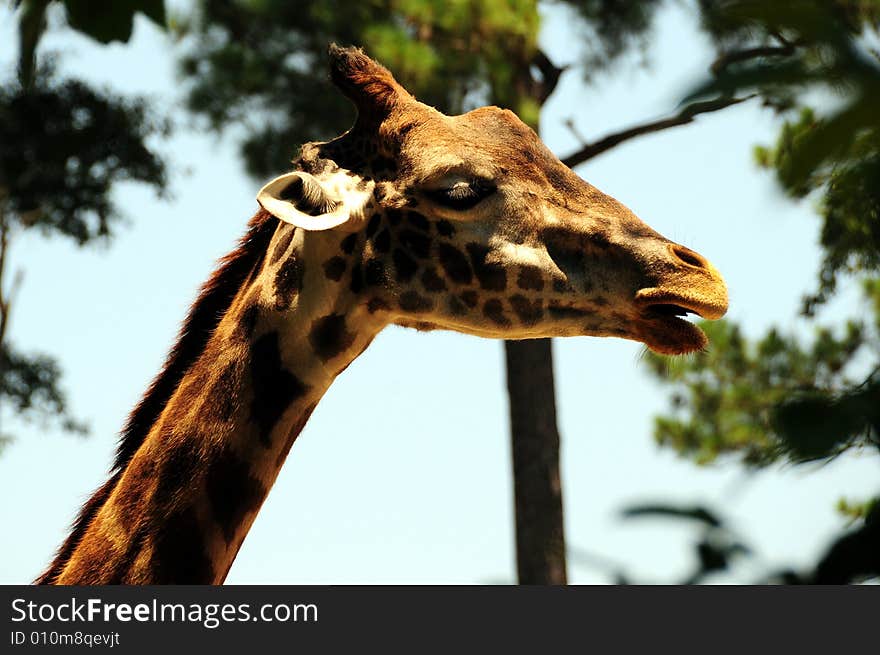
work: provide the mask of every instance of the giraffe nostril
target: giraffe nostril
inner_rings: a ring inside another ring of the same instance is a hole
[[[701,256],[695,252],[683,246],[676,244],[671,244],[670,249],[673,255],[678,259],[686,264],[699,268],[708,268],[707,261]]]

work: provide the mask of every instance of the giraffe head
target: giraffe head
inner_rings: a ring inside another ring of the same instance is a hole
[[[385,69],[358,50],[330,46],[331,78],[359,110],[353,129],[330,142],[305,144],[295,170],[270,181],[257,196],[261,205],[276,217],[305,231],[303,237],[322,244],[320,271],[328,284],[340,284],[347,303],[360,307],[378,324],[395,323],[425,329],[448,329],[481,336],[513,339],[580,335],[615,336],[640,341],[659,353],[680,354],[703,348],[708,343],[700,328],[679,317],[689,312],[714,320],[727,312],[727,287],[717,271],[703,256],[658,234],[619,202],[587,183],[555,157],[532,130],[509,111],[489,106],[458,116],[447,116],[413,98]]]

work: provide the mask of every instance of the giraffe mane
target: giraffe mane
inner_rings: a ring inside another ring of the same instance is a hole
[[[121,433],[110,478],[86,501],[72,525],[70,533],[61,546],[49,567],[35,580],[35,584],[51,584],[57,579],[96,514],[112,492],[129,462],[140,447],[186,373],[201,354],[225,312],[229,309],[238,290],[260,265],[279,221],[264,210],[260,210],[249,222],[247,231],[235,249],[221,259],[213,274],[203,285],[185,320],[160,372],[153,380],[141,400],[131,413]]]

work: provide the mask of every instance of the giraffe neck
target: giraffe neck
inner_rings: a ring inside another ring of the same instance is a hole
[[[323,245],[317,237],[310,248],[301,232],[281,225],[257,274],[253,274],[237,293],[201,353],[179,383],[144,440],[117,477],[55,580],[59,584],[105,584],[222,583],[253,521],[298,434],[334,378],[367,346],[379,328],[369,323],[368,313],[352,302],[346,284],[329,279],[318,267],[312,272],[309,261],[323,262]]]

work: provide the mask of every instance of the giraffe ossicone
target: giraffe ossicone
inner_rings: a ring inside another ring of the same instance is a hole
[[[492,338],[615,336],[640,341],[659,353],[680,354],[706,347],[705,334],[680,316],[691,312],[713,320],[727,311],[727,290],[719,273],[700,255],[659,235],[624,206],[575,175],[512,112],[489,106],[451,117],[415,100],[386,69],[357,49],[330,46],[330,78],[357,107],[358,117],[350,131],[328,142],[304,144],[293,170],[268,182],[257,195],[260,206],[238,248],[225,257],[194,303],[165,365],[131,415],[123,431],[111,477],[84,506],[67,540],[39,582],[58,584],[222,583],[293,443],[329,385],[389,323],[424,329],[446,329]]]

